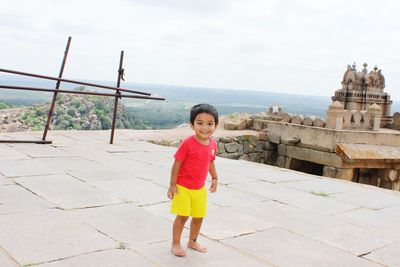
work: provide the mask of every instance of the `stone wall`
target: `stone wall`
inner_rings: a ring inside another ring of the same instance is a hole
[[[247,135],[235,137],[231,137],[229,136],[216,139],[218,146],[218,156],[225,158],[234,159],[238,159],[250,161],[259,163],[263,163],[272,165],[276,165],[277,151],[277,146],[273,143],[268,141],[264,134],[260,133],[260,134],[256,136],[252,135]]]

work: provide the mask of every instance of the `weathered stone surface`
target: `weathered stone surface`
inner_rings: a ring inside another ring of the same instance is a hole
[[[276,149],[276,144],[266,141],[268,142],[264,142],[264,148],[267,150],[272,150]]]
[[[261,155],[263,154],[259,153],[250,153],[249,156],[249,160],[253,162],[260,162],[261,159]]]
[[[373,266],[378,267],[379,265],[363,259],[354,257],[353,255],[344,251],[303,236],[291,232],[281,228],[275,228],[264,231],[222,241],[224,243],[238,248],[256,257],[260,257],[265,260],[277,266],[361,266]],[[264,242],[268,240],[271,242]]]
[[[63,174],[61,175],[54,175],[40,176],[19,178],[15,180],[23,186],[31,191],[59,207],[64,209],[81,208],[114,204],[123,202],[123,200],[108,195],[101,190],[97,189],[86,183],[84,183],[68,175]]]
[[[231,159],[238,159],[241,155],[238,153],[230,153],[226,155],[226,158]]]
[[[0,171],[4,176],[9,177],[14,177],[34,175],[46,175],[60,173],[60,171],[50,167],[48,165],[38,161],[40,159],[35,159],[31,160],[0,160]],[[23,164],[24,168],[21,168],[21,164]]]
[[[294,146],[299,144],[302,141],[298,138],[282,139],[281,137],[281,142],[282,144]]]
[[[339,214],[334,215],[344,221],[360,226],[361,226],[372,231],[385,234],[390,235],[399,239],[400,237],[400,217],[391,215],[386,213],[379,210],[375,210],[368,208],[361,208],[349,211]]]
[[[338,194],[332,195],[332,198],[336,199],[343,202],[355,205],[357,205],[373,209],[381,209],[387,207],[393,206],[399,204],[398,199],[398,194],[386,194],[385,189],[380,189],[376,190],[367,186],[362,186],[356,190],[349,192],[345,192]]]
[[[314,195],[310,193],[291,190],[280,185],[273,184],[262,182],[257,182],[253,183],[250,183],[238,185],[229,185],[233,188],[239,189],[245,192],[254,192],[264,197],[283,203],[309,211],[310,211],[325,215],[330,215],[335,214],[353,209],[358,207],[358,205],[344,203],[340,201],[337,201],[332,198],[323,197]]]
[[[65,258],[98,250],[108,249],[117,247],[118,243],[113,240],[109,237],[99,232],[95,229],[85,224],[80,222],[75,218],[64,212],[59,210],[42,210],[44,211],[10,214],[0,216],[0,243],[2,247],[11,254],[16,261],[23,265],[45,262],[56,259]]]
[[[232,143],[226,143],[224,146],[227,152],[230,153],[237,152],[239,148],[239,144],[235,142],[230,142]]]
[[[278,147],[278,155],[281,156],[286,156],[287,154],[287,146],[283,144],[279,144]]]
[[[303,121],[303,125],[308,126],[313,126],[313,122],[314,122],[316,117],[314,116],[309,116],[305,117]]]
[[[247,154],[250,153],[252,153],[256,151],[256,147],[254,142],[248,141],[244,141],[243,144],[243,152]]]
[[[315,127],[324,127],[326,124],[325,120],[322,119],[318,117],[314,120],[313,125]]]
[[[70,213],[83,222],[98,230],[111,238],[130,245],[146,244],[168,240],[171,236],[171,223],[141,208],[139,208],[133,204],[122,204],[88,209],[81,209],[70,211]]]
[[[248,154],[244,154],[238,158],[240,159],[238,160],[244,160],[249,161],[250,159],[249,155]]]
[[[258,132],[257,135],[257,139],[263,141],[267,141],[267,136],[265,132]]]
[[[398,242],[383,248],[373,251],[369,254],[364,256],[363,257],[372,261],[375,262],[379,263],[385,266],[400,266],[400,257],[397,255],[400,255],[400,242]]]
[[[278,156],[276,161],[276,165],[279,167],[284,168],[286,167],[287,157],[285,156]]]
[[[40,267],[68,266],[108,266],[119,267],[132,266],[133,263],[135,267],[136,266],[147,266],[152,267],[158,266],[151,261],[136,252],[129,249],[111,249],[113,250],[96,251],[86,254],[80,255],[70,258],[60,260],[45,264],[37,265]]]
[[[278,144],[280,143],[280,139],[281,137],[277,134],[276,133],[271,131],[267,131],[267,136],[269,141],[273,143]]]
[[[291,123],[293,124],[297,124],[302,125],[304,120],[304,116],[302,115],[296,115],[292,118]]]
[[[222,244],[218,241],[209,240],[205,238],[199,237],[199,242],[207,247],[207,253],[199,253],[190,249],[186,249],[187,256],[182,261],[182,258],[171,256],[170,247],[170,241],[162,242],[150,245],[136,246],[135,249],[139,253],[157,264],[157,266],[169,266],[184,267],[188,266],[199,267],[208,266],[212,267],[229,266],[237,266],[272,267],[272,265],[266,262],[249,255],[239,252],[235,249]]]
[[[222,141],[218,143],[218,152],[219,154],[224,153],[226,152],[225,147],[223,142]]]
[[[258,141],[256,141],[255,144],[255,151],[258,152],[263,152],[264,150],[264,142]]]
[[[232,142],[232,137],[228,137],[230,136],[226,137],[223,137],[219,139],[224,143],[228,143]]]

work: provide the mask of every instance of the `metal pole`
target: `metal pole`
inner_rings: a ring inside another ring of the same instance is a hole
[[[165,98],[161,97],[156,97],[140,95],[114,94],[116,93],[101,93],[89,91],[75,91],[59,89],[38,88],[36,87],[16,86],[4,85],[0,85],[0,89],[8,89],[33,91],[48,92],[68,93],[73,94],[90,95],[103,96],[107,96],[123,98],[134,98],[139,99],[160,100],[165,100]]]
[[[55,105],[57,98],[58,92],[54,92],[52,101],[48,115],[48,116],[42,139],[43,141],[46,140],[47,133],[49,129],[51,122],[51,120]],[[64,54],[64,55],[61,67],[58,78],[62,78],[63,73],[66,62],[66,61],[68,54],[71,41],[72,37],[68,37],[68,40]],[[56,88],[54,89],[58,90],[60,86],[61,81],[59,79],[56,84]]]
[[[110,142],[110,144],[113,144],[115,127],[117,114],[118,104],[118,99],[120,98],[120,91],[118,90],[116,90],[116,94],[119,95],[119,96],[116,96],[114,102],[114,110],[112,124]],[[121,87],[120,86],[121,77],[123,80],[124,71],[123,67],[122,69],[123,63],[124,51],[121,51],[120,55],[120,59],[118,73],[117,84],[117,88]]]
[[[151,95],[150,93],[139,91],[122,88],[118,88],[110,86],[102,85],[74,80],[59,78],[48,76],[30,73],[0,68],[0,72],[4,72],[7,73],[20,75],[38,78],[52,80],[70,83],[89,86],[91,87],[95,87],[114,90],[118,90],[120,91],[139,94],[146,95]]]

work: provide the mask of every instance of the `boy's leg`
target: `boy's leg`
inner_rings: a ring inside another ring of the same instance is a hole
[[[189,240],[187,246],[192,249],[196,250],[203,253],[207,251],[207,248],[201,245],[197,242],[197,238],[199,234],[203,219],[204,218],[192,218],[190,226],[190,233]]]
[[[187,216],[180,216],[178,215],[175,219],[173,225],[173,239],[171,247],[172,252],[175,256],[182,257],[186,255],[186,253],[183,249],[180,242],[181,241],[181,237],[183,230],[185,224],[188,218]]]

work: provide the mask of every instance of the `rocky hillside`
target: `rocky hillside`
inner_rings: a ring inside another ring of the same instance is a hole
[[[60,94],[57,100],[55,111],[52,120],[51,129],[58,130],[66,130],[70,129],[83,130],[103,130],[110,129],[112,125],[112,120],[114,103],[114,99],[109,97],[86,96],[67,94]],[[40,105],[36,105],[22,108],[0,109],[0,132],[10,132],[30,130],[40,130],[44,129],[47,119],[50,103]],[[125,106],[119,102],[116,125],[117,128],[130,129],[147,129],[146,125],[141,121],[128,112]],[[78,90],[84,90],[81,88]]]

